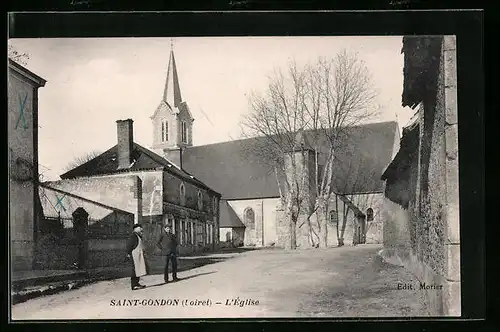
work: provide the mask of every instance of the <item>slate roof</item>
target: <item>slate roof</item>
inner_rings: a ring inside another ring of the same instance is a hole
[[[134,142],[131,154],[134,161],[128,169],[122,170],[118,170],[117,145],[104,152],[98,156],[87,162],[61,175],[61,179],[67,179],[79,177],[87,177],[101,175],[148,170],[162,168],[166,171],[178,177],[217,194],[214,190],[187,172],[178,168],[167,160],[148,149]]]
[[[244,228],[245,226],[237,215],[233,209],[226,200],[221,200],[219,206],[220,210],[219,221],[219,227],[222,228]]]
[[[277,184],[276,175],[272,167],[256,158],[248,157],[248,147],[263,145],[267,140],[262,137],[252,138],[187,148],[183,154],[183,168],[221,194],[224,200],[279,197],[279,189]],[[336,150],[337,160],[335,167],[334,185],[337,193],[345,194],[379,192],[383,191],[384,183],[381,179],[381,175],[392,159],[394,145],[398,126],[397,122],[380,122],[351,127],[346,135],[338,141],[338,146]],[[325,154],[320,152],[325,151],[325,140],[319,143],[319,164],[324,164]],[[315,142],[312,132],[304,132],[309,143]],[[284,175],[278,174],[279,178]]]

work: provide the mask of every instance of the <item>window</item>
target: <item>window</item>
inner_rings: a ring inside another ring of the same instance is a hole
[[[180,220],[176,218],[174,218],[173,221],[173,225],[174,225],[173,229],[173,233],[176,235],[178,235],[180,231]]]
[[[249,226],[251,227],[254,225],[255,221],[255,216],[254,212],[252,208],[249,207],[245,209],[244,216],[244,222],[245,226]]]
[[[203,208],[203,196],[200,190],[199,192],[198,190],[197,197],[198,210],[202,210]]]
[[[181,183],[180,185],[179,192],[180,204],[183,205],[185,204],[185,187],[184,183]]]
[[[189,221],[185,221],[186,225],[185,230],[185,243],[188,244],[192,244],[191,238],[192,240],[191,233],[191,222]]]
[[[193,222],[191,222],[191,244],[193,244],[193,246],[196,242],[195,224],[194,222]]]
[[[182,143],[188,143],[187,140],[188,136],[187,129],[187,123],[184,121],[182,121],[181,124],[181,137]]]
[[[198,222],[196,225],[196,243],[199,244],[204,244],[204,229],[203,224]]]
[[[209,243],[211,244],[215,243],[213,241],[213,225],[210,224],[209,227]]]
[[[333,224],[337,223],[338,219],[337,211],[333,210],[331,211],[330,212],[330,222]]]
[[[207,243],[210,244],[211,244],[211,229],[209,224],[207,224]]]
[[[368,208],[366,212],[367,221],[370,222],[368,221],[373,221],[374,217],[374,212],[372,208]]]
[[[179,239],[179,244],[183,245],[185,241],[185,222],[184,220],[180,220],[180,226]]]
[[[167,142],[168,140],[168,121],[164,120],[162,122],[161,134],[161,138],[162,142]]]

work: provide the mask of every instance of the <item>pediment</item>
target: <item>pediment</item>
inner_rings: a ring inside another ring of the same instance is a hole
[[[186,102],[182,102],[179,106],[179,114],[186,115],[186,117],[192,121],[194,120],[194,119],[190,110],[189,107]]]
[[[158,106],[153,114],[150,118],[153,119],[158,116],[162,114],[168,115],[169,114],[176,113],[172,111],[172,109],[166,102],[162,101]]]

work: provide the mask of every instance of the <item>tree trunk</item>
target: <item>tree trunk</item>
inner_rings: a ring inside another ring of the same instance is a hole
[[[349,207],[344,203],[343,205],[344,207],[343,212],[343,216],[342,225],[339,238],[338,241],[338,246],[340,247],[344,245],[344,235],[346,227],[347,219],[349,211]]]
[[[295,250],[297,248],[296,241],[296,234],[297,216],[293,213],[291,214],[290,223],[290,248],[291,250]]]
[[[326,199],[322,198],[318,198],[318,206],[317,213],[318,223],[320,227],[319,242],[319,247],[322,248],[326,248],[328,245],[328,231],[327,227],[328,221],[328,202]]]

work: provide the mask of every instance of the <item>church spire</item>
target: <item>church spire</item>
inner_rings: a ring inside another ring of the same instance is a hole
[[[173,107],[178,107],[182,100],[177,70],[175,60],[173,49],[173,44],[171,40],[171,46],[170,57],[168,66],[166,82],[163,97],[163,101],[167,103],[170,107],[175,108]]]

